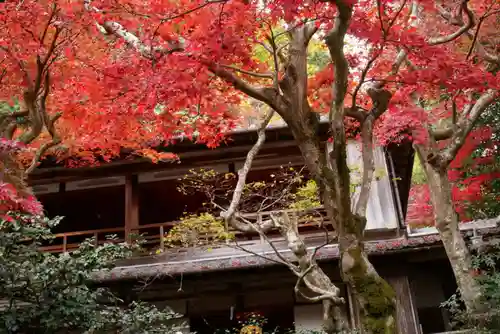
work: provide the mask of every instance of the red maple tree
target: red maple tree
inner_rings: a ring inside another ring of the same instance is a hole
[[[4,29],[0,33],[0,44],[6,71],[1,79],[5,98],[19,97],[21,108],[8,116],[15,131],[9,130],[8,137],[38,147],[29,169],[33,170],[44,151],[62,140],[70,155],[79,154],[92,160],[96,152],[107,158],[117,155],[122,147],[130,147],[140,154],[151,154],[150,145],[162,142],[168,142],[181,135],[215,146],[224,137],[222,133],[236,124],[238,106],[249,97],[260,101],[279,114],[291,128],[310,172],[319,185],[332,222],[339,225],[343,279],[355,288],[359,279],[369,278],[374,289],[383,297],[382,308],[383,326],[394,326],[394,297],[367,259],[362,242],[367,200],[374,168],[370,149],[375,140],[380,144],[402,140],[412,140],[428,176],[433,204],[445,207],[435,221],[451,260],[458,256],[450,244],[466,246],[458,231],[447,172],[479,116],[498,95],[499,80],[494,69],[498,67],[498,2],[493,0],[471,3],[466,0],[456,2],[372,0],[299,1],[295,0],[245,1],[234,0],[124,1],[97,0],[69,1],[44,0],[0,3]],[[348,170],[345,158],[346,134],[350,129],[362,139],[364,171],[361,196],[351,211]],[[477,307],[477,290],[461,269],[471,264],[466,250],[459,263],[451,262],[468,308]],[[323,112],[329,114],[332,136],[331,151],[325,156],[316,136],[317,116]],[[329,63],[312,73],[308,66],[308,47],[315,42],[323,44]],[[357,292],[363,316],[370,318],[371,302],[362,290]],[[19,118],[27,117],[30,123],[25,131],[19,124]],[[335,302],[333,285],[328,285],[328,300]],[[237,227],[234,210],[225,219]],[[437,142],[447,140],[444,148]]]

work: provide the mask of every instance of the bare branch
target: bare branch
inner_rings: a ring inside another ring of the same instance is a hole
[[[315,263],[309,266],[306,270],[301,273],[300,272],[299,278],[298,278],[294,288],[295,294],[300,296],[306,300],[312,303],[315,303],[320,301],[327,300],[337,301],[339,305],[340,304],[343,304],[344,301],[343,298],[339,298],[335,295],[333,300],[331,294],[332,293],[322,294],[313,297],[305,295],[300,289],[300,285],[303,281],[305,284],[305,276],[306,276],[318,265]],[[306,285],[309,289],[309,287],[306,282]]]
[[[260,101],[265,103],[275,110],[279,109],[275,96],[277,96],[277,92],[273,88],[267,87],[264,88],[260,87],[255,87],[246,82],[232,73],[224,69],[221,65],[211,63],[207,65],[209,70],[222,79],[233,86],[236,89]]]
[[[487,51],[485,46],[481,42],[472,43],[474,48],[476,48],[477,52],[484,60],[493,64],[500,64],[500,56]],[[450,24],[456,26],[461,26],[465,25],[462,17],[460,16],[453,15],[448,11],[440,4],[438,3],[436,7],[443,18]],[[477,34],[473,35],[469,30],[465,34],[472,42]],[[482,17],[489,16],[489,14],[486,14]],[[480,30],[478,29],[476,33]]]
[[[431,45],[437,45],[446,43],[454,40],[470,30],[475,24],[474,19],[474,15],[472,11],[468,7],[468,0],[462,0],[461,5],[460,12],[464,11],[467,17],[467,22],[462,25],[458,30],[449,35],[432,38],[429,39],[428,43]]]
[[[253,224],[252,222],[247,219],[240,217],[247,225],[251,227],[253,231],[257,231],[262,239],[267,242],[274,251],[276,254],[283,262],[287,262],[287,261],[279,251],[274,244],[268,237],[266,234],[266,230],[263,229],[269,227],[269,229],[278,225],[277,221],[271,215],[270,224],[268,221],[264,222],[258,222],[258,225]]]
[[[30,165],[26,170],[26,175],[28,175],[34,171],[37,167],[40,160],[48,149],[61,143],[61,139],[56,131],[55,126],[55,122],[63,115],[60,113],[56,113],[52,118],[48,119],[46,126],[47,126],[48,131],[51,136],[51,141],[48,142],[41,145],[37,151]]]
[[[274,67],[273,80],[274,88],[279,92],[280,92],[279,81],[279,69],[278,54],[278,48],[276,42],[275,36],[271,25],[268,24],[270,32],[270,36],[268,39],[272,49],[272,55]]]
[[[265,141],[266,137],[265,134],[266,128],[274,114],[274,110],[270,110],[257,131],[258,137],[257,141],[247,154],[245,162],[242,168],[238,172],[238,179],[229,208],[226,212],[222,212],[221,215],[225,219],[226,227],[231,226],[239,231],[246,232],[254,230],[253,226],[241,222],[235,217],[246,182],[246,178],[252,165],[254,159],[257,155]],[[273,226],[269,225],[268,230]],[[260,226],[258,232],[259,232],[262,227]]]
[[[373,64],[378,58],[382,53],[382,48],[377,52],[376,52],[374,56],[369,59],[369,60],[362,71],[359,83],[358,84],[355,88],[352,94],[352,97],[351,108],[355,108],[356,106],[356,101],[357,95],[361,87],[365,82],[366,74],[367,76],[368,72]]]
[[[219,64],[219,66],[221,66],[225,68],[231,69],[237,72],[251,76],[252,76],[260,78],[264,78],[273,79],[273,77],[274,77],[272,73],[261,73],[253,72],[238,68],[238,67],[230,65]]]
[[[228,247],[230,247],[238,249],[255,256],[266,260],[280,265],[284,265],[288,267],[292,270],[292,272],[298,271],[298,268],[289,261],[285,259],[285,261],[283,261],[280,257],[280,260],[277,260],[271,257],[265,256],[240,245],[239,245],[236,241],[234,245],[230,244],[227,244]],[[278,251],[277,256],[279,253]]]
[[[356,214],[362,217],[366,217],[366,211],[373,179],[374,170],[375,170],[373,149],[373,126],[374,118],[371,114],[363,123],[361,136],[362,144],[362,152],[363,172],[362,181],[360,189],[360,194],[355,209]]]

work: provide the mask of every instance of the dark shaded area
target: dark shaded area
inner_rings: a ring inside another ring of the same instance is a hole
[[[180,193],[177,189],[180,183],[178,180],[166,180],[162,181],[143,183],[139,185],[139,219],[140,225],[144,225],[169,222],[179,220],[186,213],[194,213],[203,207],[203,203],[206,202],[206,198],[203,194],[199,193],[187,196]]]
[[[441,333],[450,330],[450,315],[447,309],[440,305],[447,300],[457,291],[457,287],[451,267],[447,259],[441,260],[427,261],[423,263],[415,263],[412,267],[412,271],[417,274],[410,275],[410,281],[415,299],[415,305],[423,334]]]
[[[404,223],[406,216],[410,189],[411,187],[411,180],[414,161],[414,152],[411,142],[406,141],[402,143],[391,143],[385,148],[386,162],[388,167],[393,197],[396,201],[396,208],[402,215],[403,220],[399,219],[401,227],[404,227]],[[396,187],[393,186],[395,182]],[[399,196],[399,201],[397,200]]]
[[[55,234],[59,233],[76,232],[73,234],[68,235],[66,241],[68,248],[73,248],[86,239],[97,236],[94,234],[78,234],[78,231],[85,231],[101,229],[111,229],[110,231],[105,231],[96,237],[102,241],[109,235],[115,235],[123,240],[124,236],[124,231],[114,231],[113,229],[121,229],[124,227],[125,211],[124,186],[116,186],[99,188],[80,190],[49,194],[39,195],[38,198],[43,205],[46,213],[50,217],[60,216],[64,217],[59,225],[52,230]],[[47,242],[44,246],[63,244],[63,238],[57,238]]]
[[[124,223],[125,204],[124,191],[124,186],[108,187],[70,191],[62,193],[58,193],[39,195],[38,198],[44,206],[46,212],[49,217],[60,216],[64,217],[60,225],[55,228],[54,233],[68,232],[72,231],[85,230],[101,229],[117,227],[122,227]]]
[[[241,330],[242,326],[241,321],[235,316],[231,319],[229,311],[221,311],[219,312],[209,313],[204,316],[199,316],[190,318],[190,327],[191,331],[201,334],[222,334],[226,332],[223,330],[232,330],[233,333],[235,329]],[[293,305],[278,305],[275,307],[259,308],[259,310],[244,310],[248,312],[257,312],[268,320],[267,321],[262,328],[264,332],[279,334],[286,334],[288,329],[294,328],[294,314]]]

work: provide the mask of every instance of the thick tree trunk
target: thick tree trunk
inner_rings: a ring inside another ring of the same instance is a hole
[[[14,154],[10,152],[0,152],[0,181],[10,184],[15,188],[19,195],[19,196],[23,197],[32,195],[31,189],[28,186],[25,181],[25,173],[22,165],[16,161]]]
[[[330,221],[334,223],[338,236],[340,252],[340,268],[343,281],[352,288],[354,297],[360,309],[360,315],[364,333],[378,333],[391,334],[396,332],[396,305],[395,293],[389,284],[379,276],[373,265],[369,262],[363,243],[366,218],[358,216],[352,213],[350,205],[350,183],[346,159],[336,159],[335,164],[346,166],[334,171],[326,162],[326,154],[319,148],[319,144],[312,139],[302,141],[299,145],[307,166],[317,181]],[[345,195],[344,197],[332,196],[332,189],[336,189]]]
[[[391,334],[396,332],[396,310],[395,306],[396,302],[395,294],[391,286],[382,278],[378,274],[374,267],[369,261],[363,245],[363,236],[357,233],[358,228],[364,225],[365,218],[353,216],[350,221],[338,223],[341,227],[339,230],[339,243],[341,255],[340,262],[342,278],[353,290],[354,296],[360,310],[361,321],[364,333],[378,333]]]
[[[459,229],[459,219],[453,205],[451,188],[446,169],[433,166],[428,162],[421,159],[424,166],[430,190],[430,195],[432,204],[435,209],[434,214],[436,227],[439,232],[442,241],[454,273],[461,296],[467,308],[470,313],[480,313],[486,311],[481,299],[482,295],[480,285],[474,277],[471,254]]]

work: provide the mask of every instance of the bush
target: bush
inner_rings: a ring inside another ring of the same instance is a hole
[[[88,334],[109,333],[137,334],[142,333],[176,333],[170,324],[178,316],[169,309],[159,310],[154,306],[138,302],[126,304],[108,289],[95,286],[92,282],[92,275],[95,271],[112,269],[114,261],[130,256],[137,246],[120,243],[109,242],[96,248],[92,240],[87,240],[75,252],[56,255],[40,251],[38,247],[54,238],[49,229],[59,222],[59,218],[51,220],[40,217],[10,213],[0,220],[0,327],[0,333],[84,333]]]

